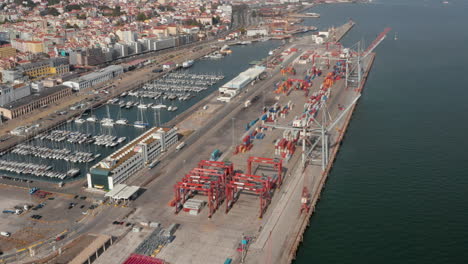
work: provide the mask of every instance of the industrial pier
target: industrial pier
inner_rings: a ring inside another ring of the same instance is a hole
[[[271,57],[283,57],[281,64],[269,65],[274,58],[266,60],[268,78],[248,85],[228,104],[217,101],[214,94],[206,99],[189,110],[193,114],[178,117],[176,126],[181,130],[191,132],[183,139],[187,145],[178,152],[167,153],[158,166],[132,178],[127,184],[142,186],[146,190],[140,197],[126,206],[101,205],[91,218],[85,218],[67,239],[71,239],[86,233],[101,233],[119,238],[94,263],[120,263],[132,253],[138,251],[143,242],[147,243],[158,229],[142,223],[156,222],[165,228],[179,224],[173,240],[161,244],[150,254],[169,263],[222,263],[227,259],[232,259],[232,263],[290,263],[301,240],[309,218],[313,212],[363,87],[375,56],[373,50],[386,35],[380,35],[367,50],[348,51],[355,52],[349,62],[339,55],[347,52],[337,41],[354,25],[350,23],[333,31],[327,38],[327,44],[311,44],[310,36],[291,43]],[[218,192],[216,197],[196,194],[188,207],[177,207],[186,200],[180,197],[179,188],[193,183],[199,173],[209,173],[209,177],[197,179],[210,183],[213,191],[226,190],[226,196]],[[250,194],[238,192],[236,197],[229,194],[235,183],[254,183],[266,190]],[[114,220],[123,221],[144,227],[141,233],[135,233],[123,226],[112,226]],[[290,142],[295,138],[295,144],[282,145],[280,138]],[[210,203],[198,210],[197,204]],[[209,172],[212,167],[223,168]],[[301,134],[311,138],[306,141]],[[227,189],[215,187],[227,185]]]

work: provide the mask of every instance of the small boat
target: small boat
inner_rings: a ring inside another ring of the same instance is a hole
[[[93,115],[93,116],[88,117],[86,120],[86,121],[91,122],[97,122],[97,120],[96,116]]]
[[[70,169],[66,174],[67,177],[74,177],[78,175],[79,175],[80,171],[80,169],[74,168],[72,169]]]
[[[270,56],[274,54],[274,51],[270,50],[268,54],[270,55]]]
[[[123,125],[124,125],[128,124],[128,120],[126,119],[120,119],[116,121],[116,124]]]
[[[85,122],[85,120],[80,118],[77,118],[77,120],[76,118],[74,122],[78,124],[81,124]]]
[[[167,106],[163,104],[160,104],[152,106],[153,109],[156,109],[167,108]]]
[[[183,68],[187,68],[191,67],[194,63],[194,60],[190,60],[183,62],[182,66]]]
[[[135,121],[134,123],[134,127],[139,128],[145,128],[149,126],[149,124],[142,121]]]
[[[113,119],[109,118],[103,118],[101,121],[101,123],[104,123],[113,122]]]
[[[177,110],[179,108],[176,106],[169,106],[167,110],[171,112],[173,112]]]
[[[114,124],[113,121],[106,121],[108,122],[103,122],[101,125],[105,127],[113,127]]]
[[[138,106],[138,108],[142,109],[146,109],[147,107],[147,105],[145,104],[141,104],[141,102]]]

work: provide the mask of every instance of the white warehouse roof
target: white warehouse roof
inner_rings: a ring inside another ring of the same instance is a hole
[[[115,200],[121,200],[119,199],[127,200],[137,192],[140,188],[141,187],[136,186],[130,186],[123,184],[117,184],[112,190],[105,194],[105,197],[109,197]]]
[[[222,86],[222,88],[241,89],[246,85],[252,81],[265,71],[266,68],[262,66],[254,66],[245,71],[241,73],[236,77],[227,83]]]

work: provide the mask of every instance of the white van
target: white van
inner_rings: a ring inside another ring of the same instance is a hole
[[[1,233],[0,231],[0,235],[5,237],[9,237],[12,235],[8,232],[6,232],[2,231]]]

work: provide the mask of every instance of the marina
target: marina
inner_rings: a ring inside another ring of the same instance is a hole
[[[69,161],[75,163],[84,163],[91,162],[100,156],[100,154],[95,154],[88,152],[84,152],[76,151],[78,152],[73,152],[67,149],[53,149],[45,147],[32,146],[21,144],[15,147],[12,151],[12,153],[25,156],[30,155],[41,158],[46,159],[52,159]]]

